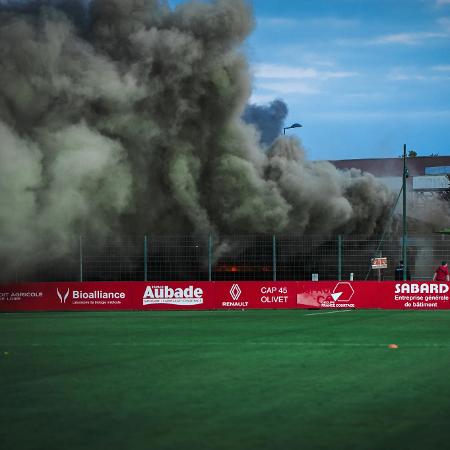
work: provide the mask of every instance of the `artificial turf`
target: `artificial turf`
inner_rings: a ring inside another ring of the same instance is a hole
[[[300,311],[142,312],[0,314],[0,447],[6,450],[40,449],[45,450],[100,449],[352,449],[417,449],[448,448],[450,439],[450,311],[356,311],[328,314]],[[387,348],[390,343],[398,344],[398,349]]]

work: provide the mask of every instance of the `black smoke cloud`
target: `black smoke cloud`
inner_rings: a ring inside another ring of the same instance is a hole
[[[307,162],[301,143],[294,139],[277,139],[265,153],[261,150],[255,128],[240,120],[251,93],[248,65],[239,48],[253,28],[251,9],[244,0],[219,0],[207,3],[189,2],[171,10],[166,3],[155,0],[93,0],[89,2],[1,2],[0,10],[0,258],[6,267],[23,266],[66,255],[73,236],[88,235],[99,241],[114,234],[267,233],[279,232],[320,233],[341,231],[370,234],[384,224],[393,196],[371,176],[357,171],[341,172],[328,163]],[[282,104],[273,104],[271,109],[279,107],[279,118],[283,115]]]
[[[276,138],[280,136],[288,110],[286,103],[280,99],[275,99],[267,105],[251,104],[247,105],[242,116],[244,122],[255,126],[260,134],[260,144],[263,146],[269,146],[274,142]]]

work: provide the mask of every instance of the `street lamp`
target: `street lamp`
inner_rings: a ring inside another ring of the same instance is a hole
[[[285,136],[285,132],[287,129],[296,128],[302,127],[302,125],[298,123],[295,123],[291,125],[291,126],[283,128],[283,133]]]

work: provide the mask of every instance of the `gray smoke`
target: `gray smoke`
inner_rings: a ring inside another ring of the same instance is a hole
[[[66,254],[74,236],[88,235],[99,241],[113,234],[268,233],[278,232],[317,233],[339,232],[369,234],[383,227],[393,196],[370,175],[356,171],[340,172],[330,164],[308,162],[299,140],[279,138],[266,153],[260,148],[258,132],[240,119],[251,92],[247,62],[238,49],[254,26],[250,6],[244,0],[218,0],[206,3],[188,2],[171,11],[165,2],[154,0],[94,0],[88,4],[82,1],[4,2],[0,3],[0,258],[6,267],[30,264]],[[279,119],[284,116],[282,105],[274,103]]]
[[[288,112],[288,108],[285,102],[280,99],[276,99],[266,106],[266,105],[251,104],[247,105],[242,116],[244,122],[255,126],[260,134],[259,141],[262,146],[268,146],[272,144],[276,138],[280,135],[283,128],[284,121]]]

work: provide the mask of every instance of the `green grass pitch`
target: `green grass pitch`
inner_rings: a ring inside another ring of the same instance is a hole
[[[0,448],[7,450],[40,449],[44,450],[217,449],[443,449],[450,444],[450,311],[354,311],[324,314],[315,310],[271,311],[145,312],[0,314]],[[397,349],[387,348],[392,343],[399,345]]]

